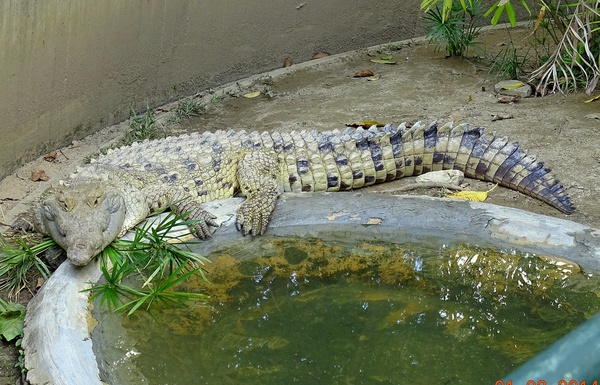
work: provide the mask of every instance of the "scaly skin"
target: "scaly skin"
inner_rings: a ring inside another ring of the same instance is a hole
[[[422,126],[418,123],[408,129],[404,123],[396,129],[389,125],[383,128],[337,130],[328,132],[252,133],[228,131],[187,135],[140,143],[114,150],[94,163],[81,169],[66,182],[45,192],[34,214],[34,222],[38,231],[54,238],[67,252],[67,256],[74,265],[85,265],[108,244],[144,219],[151,210],[167,206],[179,213],[187,213],[188,218],[200,220],[194,232],[200,239],[210,236],[210,226],[216,226],[212,215],[199,207],[200,203],[241,194],[247,197],[238,212],[236,224],[243,234],[259,235],[265,232],[278,196],[284,191],[344,191],[441,169],[459,169],[469,177],[498,183],[541,200],[566,213],[572,213],[574,209],[564,189],[543,164],[506,138],[483,133],[481,128],[469,130],[467,125]]]

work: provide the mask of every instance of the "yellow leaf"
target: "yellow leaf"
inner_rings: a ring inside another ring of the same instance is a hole
[[[589,103],[600,99],[600,95],[598,95],[590,99],[584,101],[584,103]]]
[[[344,124],[348,127],[364,127],[368,128],[372,126],[383,127],[386,125],[384,124],[374,120],[366,120],[366,121],[350,123]]]
[[[538,14],[537,19],[532,32],[536,32],[539,27],[541,23],[544,18],[546,7],[544,6],[542,6]]]
[[[260,94],[260,92],[258,91],[254,92],[253,92],[242,95],[245,98],[254,98],[259,96]]]
[[[511,85],[503,86],[502,89],[509,90],[515,89],[520,87],[524,86],[524,83],[522,82],[518,82],[516,83]]]
[[[486,200],[489,192],[496,188],[498,184],[496,184],[491,190],[485,191],[460,191],[453,194],[448,195],[447,197],[456,199],[473,201],[478,202],[482,202]]]
[[[382,75],[378,74],[367,78],[367,81],[376,81],[380,79]]]

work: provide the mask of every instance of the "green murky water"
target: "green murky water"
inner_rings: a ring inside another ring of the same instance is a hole
[[[175,309],[155,309],[152,314],[139,312],[128,318],[96,312],[101,322],[94,333],[94,347],[111,383],[182,384],[328,384],[491,384],[537,353],[600,309],[600,287],[598,278],[584,274],[574,265],[561,260],[461,246],[451,248],[441,245],[403,245],[264,237],[261,242],[252,242],[211,255],[208,286],[200,281],[187,283],[187,290],[211,294],[211,302]]]

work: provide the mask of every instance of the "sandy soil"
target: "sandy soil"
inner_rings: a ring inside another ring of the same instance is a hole
[[[385,54],[386,50],[366,49],[349,56],[320,59],[311,66],[293,66],[283,71],[284,75],[273,77],[270,87],[275,97],[248,98],[205,94],[204,99],[209,101],[208,110],[200,116],[166,128],[169,133],[227,128],[253,130],[331,129],[343,128],[344,124],[368,120],[383,122],[447,121],[468,122],[517,140],[551,168],[566,187],[577,209],[574,214],[567,216],[540,202],[514,191],[499,187],[491,193],[487,202],[514,207],[552,216],[565,218],[600,229],[600,204],[596,196],[600,190],[598,185],[600,153],[600,102],[584,103],[590,97],[582,93],[567,95],[552,95],[542,98],[527,98],[511,104],[498,103],[492,87],[498,79],[488,73],[484,62],[477,59],[444,58],[444,54],[425,44],[402,44],[391,52],[398,63],[394,65],[376,64],[369,61]],[[0,182],[0,221],[9,225],[46,187],[71,173],[86,157],[124,133],[129,127],[125,123],[106,129],[57,151],[54,161],[39,159],[24,166]],[[0,352],[0,384],[15,384],[15,371],[10,368],[16,362],[17,350],[4,343]],[[487,51],[499,51],[509,38],[502,30],[482,36]],[[413,182],[411,177],[369,189],[373,191],[393,192],[394,188]],[[355,72],[367,69],[382,76],[376,81],[351,77]],[[43,169],[50,179],[46,181],[31,181],[31,172]],[[528,47],[527,32],[513,33],[512,38],[524,47]],[[490,184],[469,180],[471,188],[480,190],[489,189]],[[167,111],[173,108],[172,104],[156,111],[165,123]],[[230,93],[238,96],[248,91],[230,87]],[[505,120],[491,121],[496,115],[513,117]],[[415,193],[436,194],[432,189]],[[20,300],[26,303],[28,295],[24,293]]]

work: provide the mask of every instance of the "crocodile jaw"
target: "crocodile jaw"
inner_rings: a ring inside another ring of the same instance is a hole
[[[67,185],[58,187],[41,202],[36,213],[34,221],[39,231],[52,237],[67,253],[67,257],[75,266],[83,266],[87,264],[107,246],[121,234],[126,213],[123,196],[108,189],[101,183],[85,183],[87,184]]]

